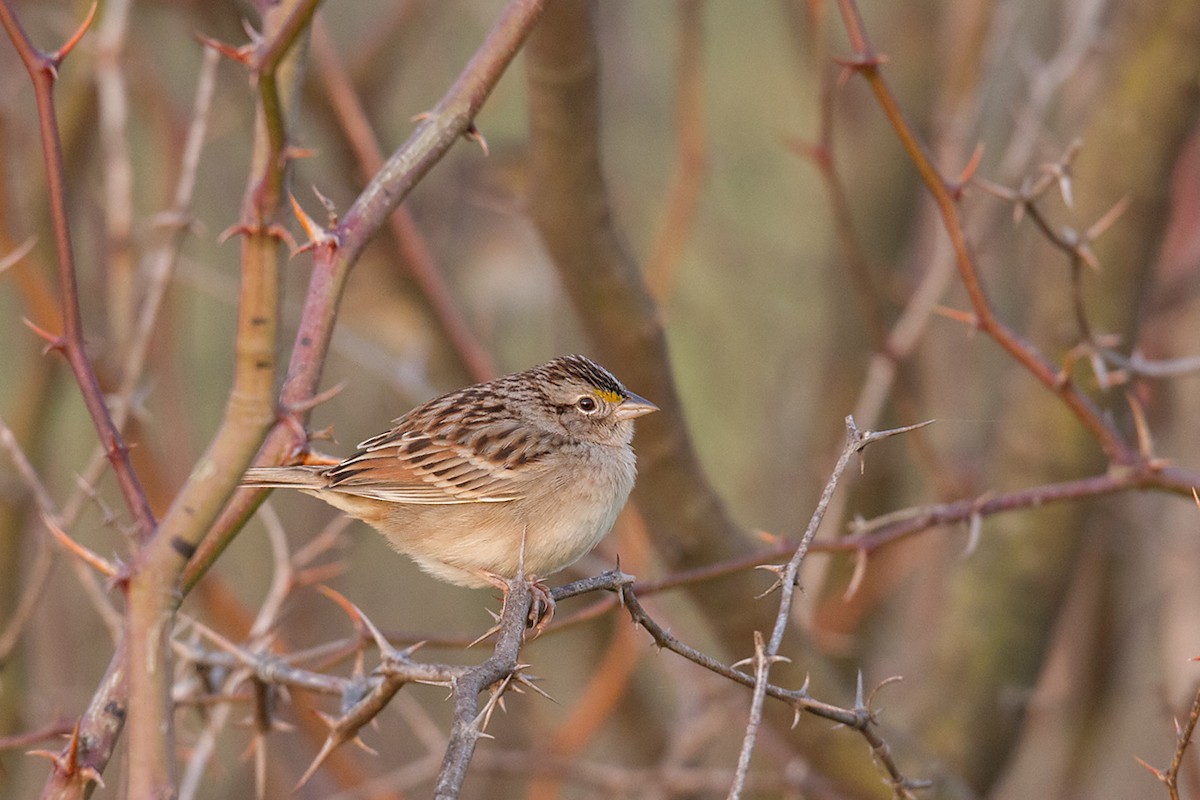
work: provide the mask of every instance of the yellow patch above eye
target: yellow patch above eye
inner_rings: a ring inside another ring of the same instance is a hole
[[[596,395],[603,400],[609,403],[619,403],[623,398],[618,392],[605,389],[595,388],[594,390]]]

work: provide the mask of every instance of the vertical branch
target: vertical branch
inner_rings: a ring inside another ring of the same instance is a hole
[[[47,182],[57,258],[64,331],[61,337],[48,335],[51,347],[64,353],[71,367],[100,440],[111,463],[119,486],[137,525],[139,537],[144,541],[153,533],[156,523],[144,491],[130,461],[127,447],[113,422],[92,364],[86,351],[73,250],[66,207],[62,148],[53,96],[58,67],[82,36],[91,20],[91,15],[69,42],[55,53],[44,53],[33,46],[6,0],[0,4],[0,21],[14,45],[32,81],[37,107],[42,148],[47,172]]]
[[[215,88],[217,52],[208,47],[197,83],[192,122],[183,151],[173,206],[169,214],[177,225],[167,241],[149,255],[146,273],[148,281],[142,306],[126,352],[121,383],[114,400],[114,419],[119,428],[129,413],[132,395],[139,381],[161,303],[186,226],[184,222],[190,204],[208,117],[208,110]],[[98,775],[103,771],[123,727],[127,706],[123,643],[118,643],[109,670],[78,722],[79,745],[76,758],[81,772]],[[42,792],[48,798],[76,798],[82,795],[86,784],[56,767]],[[64,527],[70,527],[85,506],[87,493],[81,488],[64,507],[62,515]],[[103,462],[102,453],[100,458],[94,457],[80,475],[84,486],[93,486],[98,479]]]
[[[730,800],[735,800],[740,796],[761,721],[771,665],[780,659],[778,655],[790,617],[798,573],[818,530],[838,484],[852,456],[860,452],[871,443],[901,433],[911,431],[928,423],[880,432],[861,432],[856,426],[853,417],[846,417],[847,438],[846,443],[825,486],[802,539],[788,563],[777,570],[780,601],[771,635],[765,646],[759,633],[755,631],[755,654],[752,660],[755,666],[755,678],[750,717],[744,737],[735,782],[729,793]]]
[[[298,0],[273,7],[264,17],[264,38],[259,42],[251,62],[260,94],[254,154],[238,230],[242,235],[242,279],[236,331],[234,377],[221,426],[162,521],[158,534],[138,555],[129,584],[127,654],[129,697],[130,796],[162,797],[174,792],[173,712],[169,693],[172,657],[169,645],[182,571],[258,449],[275,416],[275,354],[280,286],[279,243],[272,221],[281,200],[286,163],[286,125],[278,75],[283,60],[312,16],[317,0]]]
[[[532,600],[530,585],[522,575],[508,582],[496,645],[492,656],[453,682],[454,716],[449,739],[434,794],[436,800],[452,800],[458,798],[478,740],[485,735],[483,731],[492,707],[519,669],[519,655]],[[493,696],[483,712],[479,712],[478,695],[490,687],[495,687]]]
[[[121,64],[131,4],[130,0],[110,0],[105,3],[96,38],[96,81],[104,178],[104,213],[106,233],[106,277],[109,330],[116,352],[123,352],[132,331],[136,300],[136,276],[132,242],[133,220],[133,172],[129,153],[127,88]]]
[[[649,292],[660,304],[666,300],[676,280],[683,249],[691,230],[707,173],[707,148],[704,125],[703,85],[703,16],[705,0],[678,0],[679,55],[676,110],[679,153],[669,193],[664,219],[645,264],[646,281]]]
[[[598,53],[588,4],[579,0],[561,0],[549,8],[527,51],[531,135],[531,214],[597,355],[664,410],[638,426],[639,479],[633,492],[665,563],[673,570],[728,560],[748,543],[725,510],[697,458],[685,425],[682,403],[672,377],[663,326],[636,262],[615,226],[600,162],[598,80]],[[743,596],[710,587],[694,596],[717,629],[732,633],[744,620]]]

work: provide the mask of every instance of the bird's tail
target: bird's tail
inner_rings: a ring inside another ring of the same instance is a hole
[[[296,488],[300,489],[319,488],[325,486],[325,480],[321,474],[325,467],[314,465],[298,465],[294,466],[250,468],[244,475],[241,482],[243,487],[268,488]]]

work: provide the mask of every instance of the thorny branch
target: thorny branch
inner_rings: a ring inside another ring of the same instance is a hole
[[[284,687],[340,698],[341,713],[323,718],[329,728],[326,741],[298,783],[304,784],[336,748],[349,741],[366,748],[357,735],[390,702],[405,684],[416,683],[451,686],[455,717],[442,760],[436,791],[437,798],[457,798],[478,742],[495,707],[502,706],[505,692],[525,688],[541,693],[524,672],[519,657],[532,600],[529,585],[523,578],[510,581],[499,624],[497,641],[491,657],[475,667],[417,662],[412,656],[417,646],[397,651],[360,610],[343,601],[344,606],[365,630],[380,652],[380,665],[366,676],[357,667],[352,677],[341,677],[303,668],[299,664],[314,657],[319,651],[280,654],[267,651],[268,636],[244,648],[195,623],[196,631],[214,643],[215,648],[200,647],[197,643],[176,642],[176,654],[188,664],[241,673],[241,678],[226,687],[234,689],[248,679],[266,686]],[[878,731],[860,682],[854,707],[844,708],[811,698],[807,684],[797,690],[785,689],[706,655],[671,635],[648,614],[635,594],[632,577],[616,569],[552,589],[551,594],[557,602],[597,591],[614,591],[627,609],[633,622],[646,630],[658,646],[678,654],[716,674],[781,701],[793,709],[797,722],[804,711],[854,729],[867,741],[896,791],[924,785],[903,775]],[[206,702],[205,695],[189,692],[176,697],[181,704]],[[218,703],[250,699],[244,693],[211,698]],[[479,696],[490,689],[492,693],[480,708]]]
[[[1192,740],[1197,724],[1200,719],[1200,690],[1196,692],[1188,716],[1183,725],[1176,724],[1176,746],[1172,760],[1167,769],[1161,770],[1153,767],[1142,759],[1138,758],[1138,762],[1166,786],[1170,800],[1181,800],[1178,788],[1178,774],[1182,766],[1185,752]]]
[[[952,245],[960,278],[970,300],[974,316],[972,321],[977,328],[989,336],[1043,385],[1055,393],[1096,441],[1113,464],[1128,465],[1138,461],[1138,452],[1129,445],[1093,401],[1070,381],[1061,379],[1059,370],[1029,342],[1006,325],[995,313],[983,285],[959,215],[956,188],[942,176],[906,118],[881,71],[883,60],[874,49],[867,35],[857,4],[852,0],[839,0],[839,7],[853,52],[852,58],[845,62],[846,69],[860,75],[866,80],[905,150],[935,202]]]
[[[877,432],[859,432],[852,416],[846,418],[847,442],[823,490],[805,533],[790,560],[784,566],[771,568],[779,575],[776,584],[780,591],[779,607],[770,638],[764,646],[761,634],[755,631],[755,653],[751,660],[755,668],[753,695],[749,719],[740,754],[734,783],[729,792],[729,800],[735,800],[741,796],[762,717],[762,711],[771,665],[781,659],[779,652],[791,613],[792,603],[799,570],[807,554],[843,473],[851,458],[873,442],[923,427],[929,422],[903,428]],[[889,770],[897,798],[911,797],[909,790],[913,785],[894,770]],[[861,701],[861,677],[858,706],[865,709],[870,720],[870,712]]]
[[[136,522],[140,540],[147,541],[157,526],[147,498],[130,460],[127,446],[113,421],[92,363],[86,349],[67,205],[62,147],[53,95],[59,66],[76,45],[89,26],[96,9],[94,4],[88,17],[73,37],[57,51],[49,53],[37,49],[29,39],[7,0],[0,4],[0,21],[18,53],[32,83],[35,94],[57,256],[60,298],[64,330],[60,336],[33,328],[47,339],[49,348],[64,353],[71,367],[128,507]]]
[[[1015,218],[1029,217],[1047,242],[1065,254],[1069,261],[1071,294],[1081,343],[1068,354],[1068,361],[1061,371],[1061,380],[1069,378],[1071,364],[1081,356],[1088,357],[1099,385],[1106,389],[1133,376],[1164,378],[1200,371],[1200,356],[1152,362],[1136,352],[1126,356],[1113,348],[1110,337],[1094,332],[1089,321],[1083,297],[1084,266],[1096,273],[1101,267],[1090,245],[1112,227],[1129,206],[1129,196],[1122,198],[1083,231],[1067,226],[1055,226],[1037,202],[1052,188],[1058,188],[1065,206],[1072,206],[1071,163],[1081,150],[1082,142],[1076,139],[1056,162],[1042,165],[1039,176],[1027,178],[1016,190],[976,176],[973,181],[986,191],[1013,204]],[[1109,364],[1122,372],[1114,376],[1108,369]]]
[[[762,683],[764,695],[785,702],[793,711],[795,724],[804,711],[858,731],[868,743],[893,787],[918,788],[924,784],[905,777],[892,756],[890,748],[875,729],[876,721],[862,698],[861,680],[855,707],[845,708],[813,699],[809,694],[807,683],[799,689],[789,690],[767,682]],[[634,592],[632,577],[617,570],[596,577],[597,584],[603,580],[610,582],[612,590],[619,592],[620,599],[633,621],[649,633],[658,647],[669,650],[716,674],[752,689],[757,685],[754,675],[723,663],[681,641],[661,626],[647,613]]]

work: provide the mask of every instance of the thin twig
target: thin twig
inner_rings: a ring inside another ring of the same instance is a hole
[[[96,33],[95,52],[96,57],[95,74],[105,197],[103,206],[106,240],[106,286],[108,290],[108,318],[110,333],[118,352],[123,352],[132,331],[138,283],[135,273],[133,246],[133,170],[130,155],[128,119],[128,92],[121,61],[124,51],[132,0],[108,0],[104,5]]]
[[[871,443],[926,426],[928,422],[902,428],[878,432],[860,432],[852,417],[846,417],[847,441],[824,488],[804,535],[789,562],[779,570],[777,584],[780,590],[779,607],[771,635],[764,649],[761,634],[756,632],[754,663],[755,667],[754,688],[750,713],[739,759],[735,781],[729,792],[729,800],[737,800],[740,796],[761,721],[771,665],[780,658],[779,652],[791,613],[792,603],[799,570],[807,554],[843,473],[851,458]]]
[[[659,303],[665,302],[675,283],[687,238],[692,229],[708,170],[703,97],[703,71],[704,43],[703,14],[706,0],[681,0],[677,3],[678,19],[678,50],[676,114],[678,156],[667,197],[663,219],[644,267],[647,289]]]
[[[1176,745],[1171,763],[1165,771],[1157,769],[1141,759],[1137,758],[1138,763],[1153,774],[1156,778],[1166,786],[1170,800],[1181,800],[1178,788],[1178,774],[1183,764],[1185,752],[1192,740],[1193,735],[1200,719],[1200,689],[1198,689],[1193,701],[1187,718],[1182,726],[1176,722]]]
[[[270,224],[282,200],[282,188],[287,167],[284,110],[280,95],[279,66],[312,17],[318,0],[290,0],[271,6],[264,15],[264,35],[254,41],[253,77],[257,80],[259,125],[255,127],[254,151],[237,228],[241,235],[241,278],[234,345],[234,373],[221,424],[171,504],[155,534],[137,554],[128,586],[127,672],[128,686],[129,791],[132,796],[155,797],[173,792],[175,761],[173,750],[174,716],[170,708],[171,638],[183,570],[227,502],[276,419],[276,357],[281,258],[278,233]],[[297,70],[289,70],[287,78],[298,79]]]

